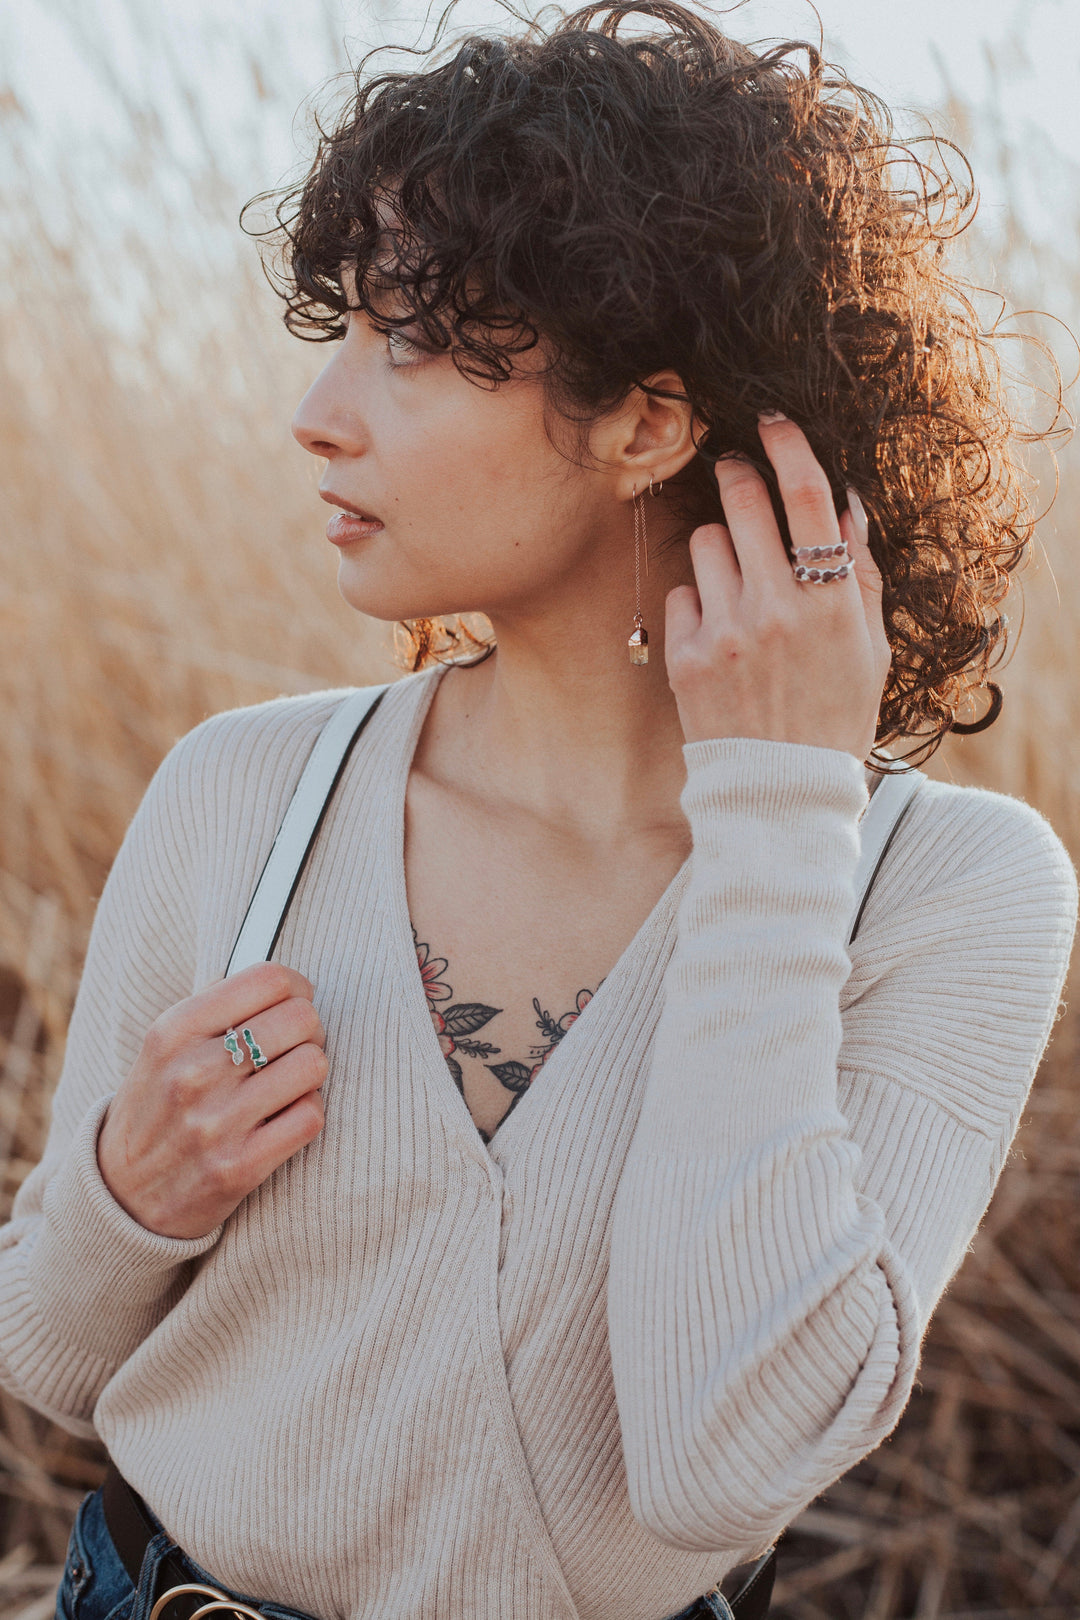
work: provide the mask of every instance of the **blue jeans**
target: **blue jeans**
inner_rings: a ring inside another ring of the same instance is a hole
[[[80,1504],[71,1535],[62,1580],[57,1595],[56,1620],[147,1620],[159,1591],[158,1572],[162,1559],[171,1553],[184,1571],[186,1580],[216,1588],[229,1597],[259,1609],[268,1620],[313,1620],[302,1611],[251,1597],[229,1588],[175,1546],[154,1515],[150,1515],[158,1529],[145,1554],[138,1586],[134,1586],[109,1534],[104,1515],[101,1490],[88,1494]],[[732,1611],[723,1596],[713,1593],[702,1596],[668,1620],[731,1620]],[[170,1620],[167,1607],[160,1620]]]

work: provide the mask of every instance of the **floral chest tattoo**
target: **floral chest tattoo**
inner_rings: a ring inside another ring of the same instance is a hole
[[[557,1018],[542,1006],[537,996],[531,999],[540,1040],[530,1048],[527,1059],[506,1056],[500,1047],[477,1037],[503,1009],[474,1001],[456,1001],[448,980],[449,960],[432,956],[430,946],[418,940],[415,926],[412,930],[418,965],[436,1035],[453,1080],[465,1099],[465,1075],[462,1059],[478,1062],[506,1089],[507,1103],[498,1123],[505,1118],[529,1088],[538,1073],[596,992],[585,987],[577,992],[574,1007]],[[477,1125],[483,1141],[490,1141],[492,1133]]]

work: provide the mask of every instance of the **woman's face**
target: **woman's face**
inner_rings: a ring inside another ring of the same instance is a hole
[[[319,491],[331,505],[344,508],[347,516],[331,518],[327,537],[340,547],[339,588],[352,607],[391,621],[478,609],[498,620],[546,599],[569,579],[581,586],[603,562],[605,534],[622,547],[630,507],[617,497],[612,473],[582,469],[555,450],[544,427],[544,392],[534,351],[518,360],[524,372],[496,388],[463,378],[446,352],[424,352],[410,343],[411,328],[383,335],[355,308],[349,316],[346,336],[297,408],[292,431],[303,447],[328,461]],[[367,532],[347,517],[351,510],[373,517],[379,525]]]

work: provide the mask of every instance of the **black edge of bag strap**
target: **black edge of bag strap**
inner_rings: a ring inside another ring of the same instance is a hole
[[[849,945],[855,938],[873,887],[896,837],[898,831],[919,796],[921,789],[921,783],[916,786],[894,822],[864,889],[859,908],[849,934],[848,941]]]
[[[342,775],[360,736],[383,700],[387,687],[374,700],[363,715],[344,749],[301,858],[297,865],[290,888],[284,899],[267,951],[267,961],[275,948],[291,903],[304,871],[312,849]],[[237,934],[237,942],[242,935],[274,849],[272,845],[255,884]]]

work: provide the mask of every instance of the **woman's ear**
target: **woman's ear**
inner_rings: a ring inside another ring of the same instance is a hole
[[[652,374],[633,387],[624,401],[595,423],[590,434],[590,448],[596,457],[617,475],[617,496],[629,500],[635,486],[640,494],[652,479],[656,484],[673,477],[692,460],[706,427],[695,415],[677,371],[666,369]]]

